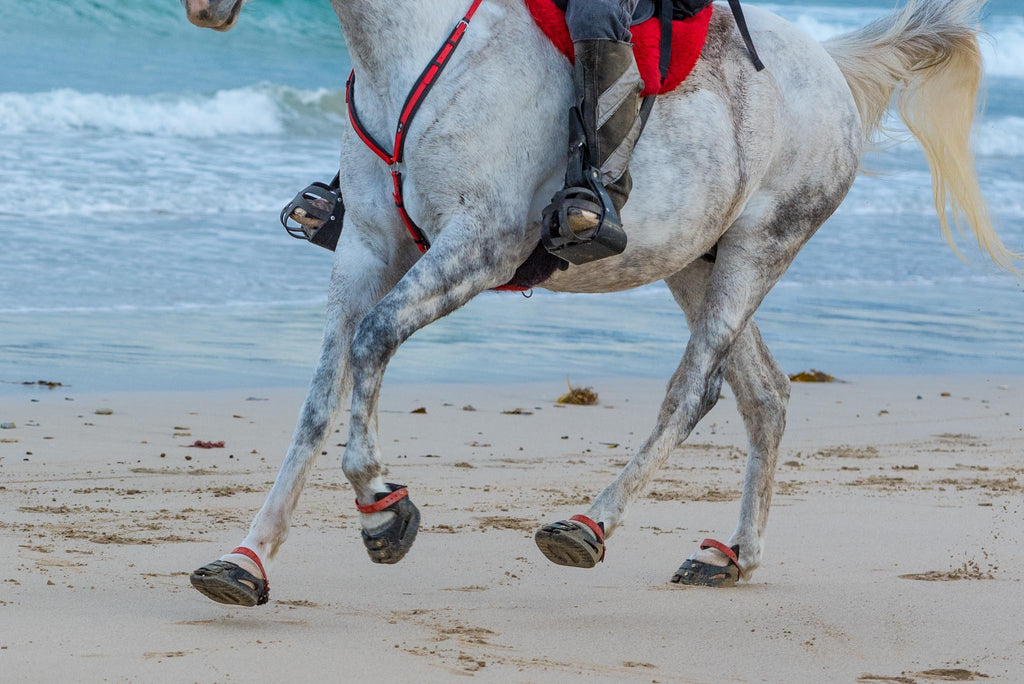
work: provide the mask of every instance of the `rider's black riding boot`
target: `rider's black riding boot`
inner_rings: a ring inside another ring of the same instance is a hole
[[[644,86],[638,70],[630,43],[605,40],[589,40],[574,43],[576,63],[574,79],[577,97],[582,99],[581,110],[590,164],[601,170],[602,182],[619,213],[627,201],[632,185],[628,167],[632,152],[640,135],[641,124],[639,117],[641,101],[640,94]]]
[[[630,157],[644,124],[639,116],[643,85],[635,60],[631,43],[601,39],[575,41],[575,106],[570,116],[570,158],[566,178],[566,189],[557,194],[545,212],[543,234],[545,247],[552,253],[572,263],[580,264],[622,253],[626,241],[619,215],[628,198],[632,185],[629,169]]]

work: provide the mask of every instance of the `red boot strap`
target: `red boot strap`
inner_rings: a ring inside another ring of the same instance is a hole
[[[362,505],[356,499],[356,507],[361,513],[368,514],[380,512],[388,508],[400,500],[408,495],[408,488],[402,487],[391,493],[387,496],[369,505]]]
[[[743,570],[738,561],[737,553],[730,547],[716,540],[708,538],[703,540],[700,546],[701,550],[712,548],[717,550],[724,554],[737,569],[740,577],[743,575]]]
[[[259,557],[255,552],[248,548],[239,546],[230,553],[243,555],[252,560],[257,566],[262,574],[265,585],[265,590],[269,593],[269,578]]]
[[[572,521],[580,522],[589,528],[595,535],[599,543],[604,547],[604,532],[600,525],[588,517],[583,515],[574,515],[569,519]],[[602,547],[602,553],[599,562],[603,562],[605,555],[606,549]]]

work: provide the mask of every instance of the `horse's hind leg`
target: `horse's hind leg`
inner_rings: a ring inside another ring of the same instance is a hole
[[[764,535],[772,494],[779,445],[785,428],[786,410],[790,392],[790,382],[765,345],[755,322],[751,319],[737,338],[729,354],[725,378],[735,393],[738,409],[743,419],[748,437],[748,456],[738,526],[726,545],[740,547],[739,564],[747,576],[760,565],[764,546]],[[710,264],[701,260],[665,281],[689,320],[695,320],[706,292],[711,270]],[[729,561],[723,553],[713,548],[699,550],[691,559],[712,566],[727,566]],[[711,579],[719,579],[717,571],[711,570]]]
[[[716,404],[732,350],[765,295],[783,274],[802,245],[837,207],[851,184],[856,167],[852,163],[848,177],[840,178],[833,193],[814,197],[821,189],[811,187],[799,198],[781,200],[765,193],[748,201],[748,209],[722,237],[704,296],[690,322],[691,336],[681,363],[671,380],[654,431],[615,480],[599,494],[585,516],[547,526],[538,532],[537,544],[552,562],[579,567],[592,567],[604,553],[604,535],[612,533],[624,517],[629,505],[640,495],[673,449],[689,435],[698,422]],[[756,518],[756,505],[750,515]],[[579,555],[589,548],[593,553]],[[752,336],[749,348],[755,349]]]

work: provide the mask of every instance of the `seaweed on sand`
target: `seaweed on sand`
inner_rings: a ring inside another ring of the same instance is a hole
[[[561,404],[580,405],[593,405],[597,404],[599,398],[597,393],[593,391],[593,387],[573,387],[567,375],[568,392],[557,399],[557,403]]]

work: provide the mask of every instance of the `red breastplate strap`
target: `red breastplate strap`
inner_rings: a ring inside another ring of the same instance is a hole
[[[426,236],[409,215],[404,205],[402,173],[399,168],[403,162],[406,131],[423,101],[450,59],[465,33],[482,0],[474,0],[469,9],[413,85],[402,108],[394,140],[393,153],[388,153],[366,130],[358,118],[354,102],[355,72],[351,73],[346,85],[346,102],[349,121],[362,141],[391,168],[394,202],[403,222],[422,254],[431,246]]]

